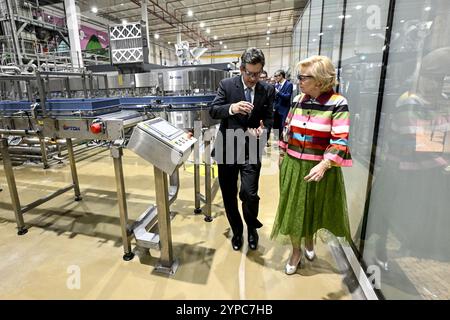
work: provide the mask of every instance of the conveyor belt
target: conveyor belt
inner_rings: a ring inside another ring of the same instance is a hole
[[[94,98],[92,99],[53,99],[47,100],[45,105],[48,116],[57,116],[61,115],[65,116],[78,115],[76,116],[84,115],[93,116],[120,111],[120,99],[116,98]],[[27,112],[31,112],[33,104],[27,101],[0,101],[0,116],[10,116],[16,114],[21,111]]]
[[[202,96],[158,96],[136,97],[108,98],[78,99],[50,99],[46,101],[46,108],[47,116],[52,117],[69,117],[73,116],[77,117],[84,116],[89,117],[107,114],[116,112],[120,110],[129,110],[142,111],[150,109],[157,112],[162,110],[171,111],[193,111],[206,108],[214,99],[215,95],[206,95]],[[10,116],[17,115],[18,112],[31,112],[32,108],[32,103],[25,101],[0,101],[0,116]]]

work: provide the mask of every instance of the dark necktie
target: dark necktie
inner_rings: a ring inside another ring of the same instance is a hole
[[[251,87],[247,87],[245,90],[245,95],[246,101],[252,103],[251,95],[252,89]]]

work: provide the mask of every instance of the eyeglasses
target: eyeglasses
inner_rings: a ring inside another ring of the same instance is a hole
[[[244,72],[246,76],[253,78],[257,78],[261,75],[262,71],[262,70],[258,72],[250,72],[245,69],[244,68]]]
[[[303,75],[299,74],[298,76],[297,74],[297,79],[300,81],[304,81],[310,78],[314,78],[313,76],[309,75]]]

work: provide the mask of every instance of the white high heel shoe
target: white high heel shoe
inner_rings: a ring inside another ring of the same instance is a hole
[[[295,274],[299,266],[300,268],[302,263],[303,258],[302,254],[299,261],[297,264],[297,265],[289,265],[290,257],[285,267],[285,272],[288,276],[289,275]]]
[[[311,251],[305,248],[305,256],[309,261],[313,261],[315,257],[315,252],[316,251],[312,250]]]

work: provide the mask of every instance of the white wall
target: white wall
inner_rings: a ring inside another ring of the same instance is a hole
[[[280,69],[287,71],[289,67],[290,63],[291,47],[280,47],[276,48],[271,48],[264,50],[264,52],[266,59],[266,66],[265,68],[268,73],[268,77],[273,76],[274,72]]]

